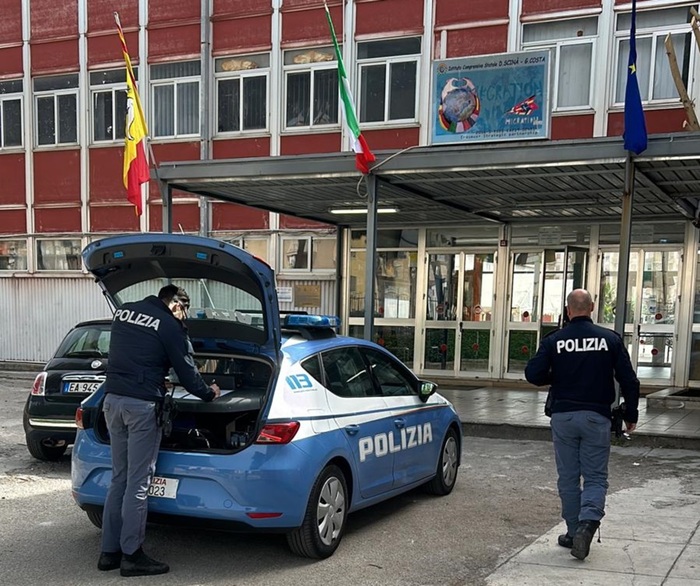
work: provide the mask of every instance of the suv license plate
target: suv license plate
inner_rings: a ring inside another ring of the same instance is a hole
[[[65,382],[63,386],[63,393],[93,393],[103,383],[99,382]]]
[[[153,497],[168,498],[175,499],[179,482],[179,479],[175,479],[162,477],[153,477],[153,478],[148,490],[148,496]]]

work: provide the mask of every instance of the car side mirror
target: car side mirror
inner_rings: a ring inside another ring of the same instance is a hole
[[[425,402],[436,390],[438,385],[435,383],[428,381],[420,381],[419,394],[420,399]]]

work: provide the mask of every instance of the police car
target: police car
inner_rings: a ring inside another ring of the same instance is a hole
[[[436,384],[420,380],[387,350],[371,342],[337,335],[338,318],[297,314],[279,315],[273,270],[266,263],[227,243],[194,236],[151,233],[107,238],[90,244],[83,252],[83,261],[116,310],[123,304],[155,293],[167,282],[186,288],[191,303],[187,325],[199,370],[206,381],[221,386],[221,397],[207,404],[175,385],[176,412],[170,433],[163,438],[149,497],[149,520],[162,522],[199,523],[209,527],[286,533],[290,548],[299,555],[321,559],[332,555],[344,534],[348,514],[419,486],[436,495],[448,495],[454,487],[460,462],[461,421],[450,403],[436,392]],[[79,429],[72,455],[72,490],[74,498],[95,525],[101,526],[103,506],[111,476],[109,439],[101,407],[104,396],[101,387],[83,402],[75,417]],[[118,319],[130,319],[121,312]]]

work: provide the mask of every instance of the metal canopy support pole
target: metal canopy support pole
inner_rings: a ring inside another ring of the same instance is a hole
[[[164,181],[160,181],[160,188],[162,200],[162,231],[165,233],[172,233],[173,222],[172,213],[172,189],[170,185]]]
[[[365,178],[367,185],[367,213],[365,285],[364,324],[364,339],[369,340],[373,340],[374,326],[374,310],[375,282],[377,238],[377,200],[378,182],[377,178],[374,174],[370,173]]]
[[[632,210],[634,193],[635,169],[631,153],[628,151],[625,163],[625,182],[622,200],[621,233],[620,237],[617,294],[615,310],[615,330],[624,340],[624,330],[626,315],[626,304],[628,285],[629,268],[631,237]]]

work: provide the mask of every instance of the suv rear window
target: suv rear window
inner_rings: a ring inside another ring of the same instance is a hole
[[[110,338],[110,323],[103,326],[92,325],[76,328],[69,333],[60,345],[55,356],[56,358],[107,357]]]

